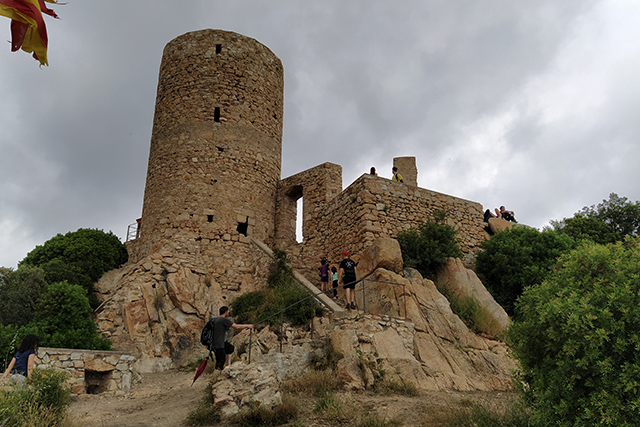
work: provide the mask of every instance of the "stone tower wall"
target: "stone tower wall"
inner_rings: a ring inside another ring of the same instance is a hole
[[[218,30],[203,30],[181,35],[166,45],[160,70],[140,235],[133,249],[133,262],[165,249],[208,270],[212,281],[235,290],[241,284],[255,249],[250,243],[251,236],[271,245],[274,239],[276,189],[280,179],[283,106],[283,68],[279,59],[266,47],[255,40],[235,33]]]
[[[416,158],[411,156],[412,157],[398,157],[393,159],[393,166],[398,168],[398,171],[403,178],[404,183],[408,185],[417,186],[417,177],[418,173],[416,165]]]
[[[397,237],[398,233],[417,228],[419,223],[433,220],[435,210],[446,209],[448,213],[446,222],[457,229],[463,253],[471,260],[486,237],[482,222],[482,204],[402,183],[397,183],[385,178],[364,174],[334,198],[323,204],[319,203],[314,206],[313,213],[304,215],[303,228],[314,231],[304,236],[304,241],[300,243],[290,240],[278,240],[279,247],[290,253],[294,261],[294,266],[306,272],[307,277],[317,281],[317,268],[322,257],[326,257],[332,263],[338,264],[341,259],[341,252],[347,248],[355,260],[378,237]],[[313,185],[322,188],[325,184],[318,178]],[[287,179],[305,175],[311,169]],[[310,197],[311,192],[307,190],[304,197]],[[331,182],[336,182],[336,178],[331,176]]]

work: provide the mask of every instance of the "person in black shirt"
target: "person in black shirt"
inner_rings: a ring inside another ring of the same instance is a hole
[[[349,258],[349,252],[345,250],[343,253],[343,259],[339,266],[339,276],[343,283],[343,287],[345,291],[347,303],[346,309],[355,309],[354,296],[355,283],[357,279],[356,276],[356,263]]]

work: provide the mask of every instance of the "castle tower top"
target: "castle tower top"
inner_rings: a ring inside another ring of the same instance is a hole
[[[142,216],[139,255],[143,257],[168,247],[209,259],[217,259],[227,255],[245,263],[246,247],[252,236],[268,244],[275,235],[275,207],[276,189],[280,179],[284,76],[281,61],[265,46],[253,39],[233,32],[218,30],[201,30],[179,36],[165,46],[160,70]]]

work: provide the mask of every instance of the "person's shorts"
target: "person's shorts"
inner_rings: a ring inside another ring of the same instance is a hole
[[[235,350],[234,346],[230,343],[225,341],[224,348],[214,348],[213,351],[214,352],[216,361],[215,368],[221,370],[223,370],[226,359],[226,355],[233,354],[234,350]]]
[[[356,279],[354,278],[344,278],[344,283],[346,284],[342,287],[345,289],[355,289],[355,285]]]

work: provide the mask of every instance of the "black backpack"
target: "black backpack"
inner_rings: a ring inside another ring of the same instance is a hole
[[[206,346],[208,350],[212,350],[214,331],[214,318],[206,323],[202,331],[200,340],[202,345]]]

